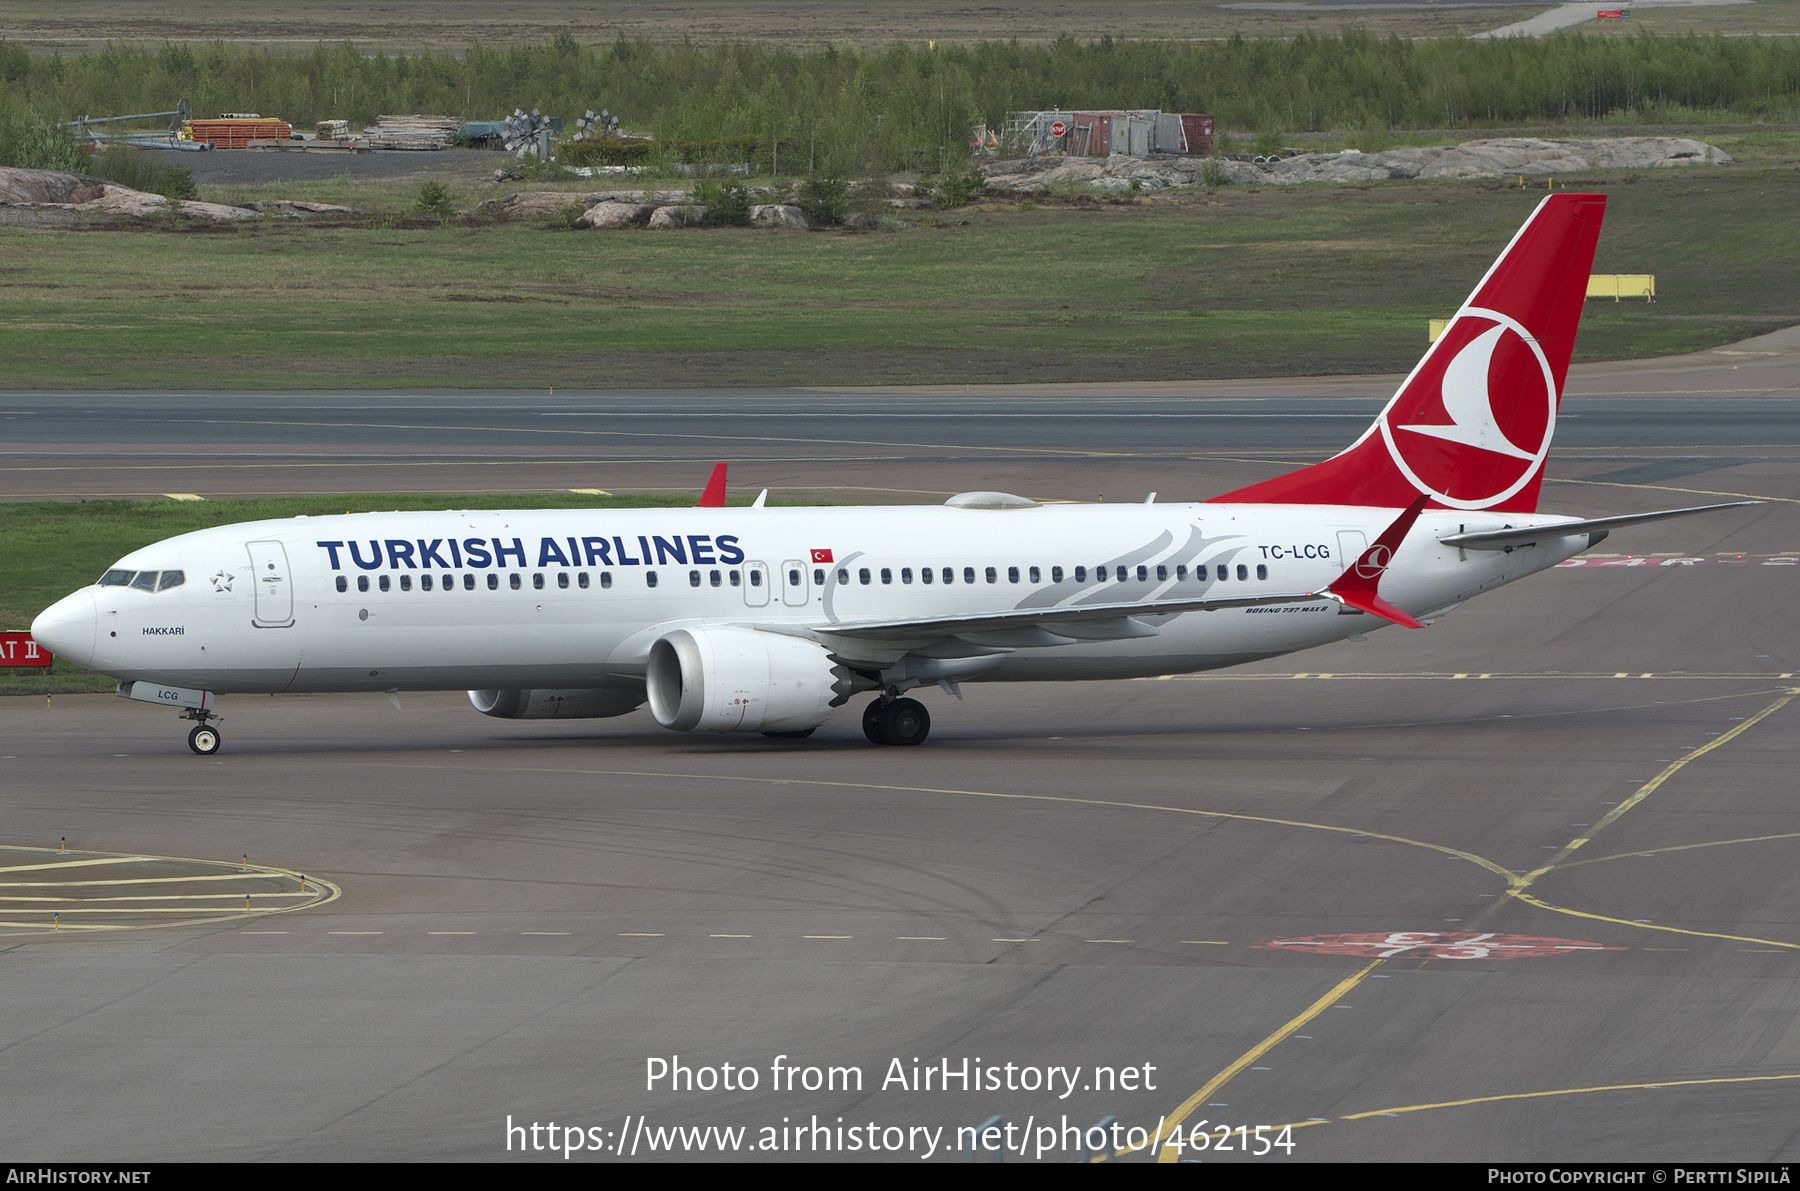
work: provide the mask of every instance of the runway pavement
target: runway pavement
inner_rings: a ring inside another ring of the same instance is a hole
[[[956,1161],[957,1130],[1001,1117],[1011,1159],[1079,1160],[1082,1127],[1116,1116],[1132,1160],[1768,1161],[1800,1158],[1792,1108],[1800,1088],[1800,818],[1792,792],[1800,668],[1795,372],[1714,361],[1704,368],[1581,376],[1554,459],[1548,506],[1597,515],[1754,494],[1769,504],[1616,532],[1597,553],[1475,600],[1434,625],[1217,674],[1121,683],[964,689],[965,703],[933,695],[933,738],[920,749],[872,749],[847,708],[806,742],[690,738],[661,731],[649,718],[526,724],[479,717],[461,695],[231,699],[219,757],[193,757],[173,716],[104,696],[0,700],[0,1061],[7,1073],[0,1151],[18,1160],[561,1158],[571,1124],[584,1147],[570,1161],[716,1156]],[[1003,485],[1039,495],[1202,496],[1353,438],[1380,382],[1341,382],[1336,396],[1284,381],[1231,392],[884,395],[924,418],[853,420],[868,394],[693,394],[617,423],[647,436],[634,472],[612,428],[596,446],[550,431],[536,467],[622,490],[687,476],[729,441],[740,481],[790,493],[857,488],[900,495]],[[251,412],[302,427],[225,420],[235,398],[168,398],[168,425],[9,397],[7,430],[6,495],[159,491],[334,491],[358,446],[384,455],[358,488],[431,488],[395,459],[453,450],[438,479],[506,465],[502,435],[599,397],[271,399]],[[318,486],[291,460],[254,483],[208,487],[247,447],[305,445],[326,457]],[[193,450],[136,488],[117,479],[110,442],[130,467],[170,444]],[[74,449],[53,479],[20,469],[20,451]],[[770,414],[816,400],[834,413],[773,432]],[[1148,430],[1090,414],[1180,411]]]
[[[733,488],[785,498],[880,503],[934,503],[963,490],[1001,488],[1050,499],[1200,499],[1336,451],[1360,433],[1400,378],[1374,377],[1103,385],[970,386],[909,389],[590,392],[0,394],[0,499],[85,499],[182,493],[213,497],[364,492],[697,491],[715,459],[731,462]],[[1615,365],[1577,366],[1568,386],[1550,475],[1573,478],[1651,464],[1663,476],[1783,464],[1800,448],[1800,327],[1697,356]]]

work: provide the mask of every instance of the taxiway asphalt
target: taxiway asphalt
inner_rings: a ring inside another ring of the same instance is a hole
[[[1118,684],[965,687],[966,702],[935,697],[933,737],[917,750],[871,748],[847,708],[807,742],[682,738],[648,719],[518,724],[479,717],[460,694],[231,699],[219,757],[193,757],[173,716],[101,695],[0,701],[0,975],[1,1151],[20,1160],[288,1159],[506,1159],[511,1123],[581,1127],[605,1160],[714,1156],[724,1134],[671,1135],[673,1126],[744,1128],[741,1157],[870,1157],[813,1148],[874,1124],[889,1157],[917,1162],[938,1127],[936,1160],[956,1160],[955,1130],[1001,1116],[1030,1155],[1074,1161],[1082,1125],[1206,1127],[1205,1160],[1795,1160],[1800,1061],[1800,820],[1792,794],[1800,681],[1800,508],[1791,374],[1751,411],[1765,421],[1708,443],[1672,402],[1751,400],[1743,394],[1609,396],[1658,442],[1560,441],[1545,504],[1595,516],[1750,495],[1769,504],[1617,532],[1596,554],[1477,599],[1435,624],[1222,673]],[[1101,422],[1070,420],[1025,458],[866,455],[836,464],[862,486],[927,492],[994,486],[1079,498],[1081,483],[1199,496],[1291,465],[1282,421],[1262,420],[1215,457],[1165,427],[1154,442],[1105,442]],[[751,1090],[646,1088],[652,1058],[756,1070]],[[1291,1126],[1292,1156],[1218,1152],[1218,1127]],[[741,483],[815,484],[825,464],[744,453]],[[999,1070],[999,1089],[915,1088],[928,1066]],[[966,448],[974,424],[924,420],[916,440]],[[69,473],[75,487],[104,491],[109,469],[94,461]],[[1070,1094],[1015,1085],[1077,1067]],[[150,450],[155,437],[140,426],[105,441]],[[669,477],[710,456],[667,452]],[[993,431],[995,443],[1032,434],[1035,419]],[[397,431],[383,449],[443,445]],[[405,487],[399,468],[358,489]]]

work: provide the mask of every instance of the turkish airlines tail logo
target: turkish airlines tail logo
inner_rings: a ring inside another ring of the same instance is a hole
[[[1495,350],[1508,328],[1501,324],[1481,333],[1456,355],[1445,368],[1440,382],[1443,410],[1452,419],[1449,425],[1404,425],[1401,429],[1450,442],[1531,461],[1536,452],[1523,449],[1514,443],[1499,424],[1490,387],[1490,374]]]
[[[1605,207],[1604,195],[1555,194],[1544,199],[1408,377],[1369,431],[1347,450],[1317,465],[1216,498],[1219,502],[1374,505],[1401,509],[1422,494],[1438,507],[1534,512]]]

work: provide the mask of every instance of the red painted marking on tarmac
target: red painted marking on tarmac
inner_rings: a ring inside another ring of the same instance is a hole
[[[1385,958],[1397,957],[1451,959],[1514,959],[1629,949],[1622,946],[1608,946],[1579,940],[1492,933],[1454,932],[1374,932],[1265,939],[1253,944],[1255,948]]]

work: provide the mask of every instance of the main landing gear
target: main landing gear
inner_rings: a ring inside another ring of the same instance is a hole
[[[210,756],[218,752],[222,744],[221,732],[208,722],[223,718],[207,710],[191,708],[183,712],[182,718],[199,721],[188,735],[188,745],[193,752],[202,756]]]
[[[865,735],[872,743],[897,746],[909,746],[921,744],[930,732],[930,716],[925,706],[913,698],[881,698],[874,699],[864,710],[862,724]]]

